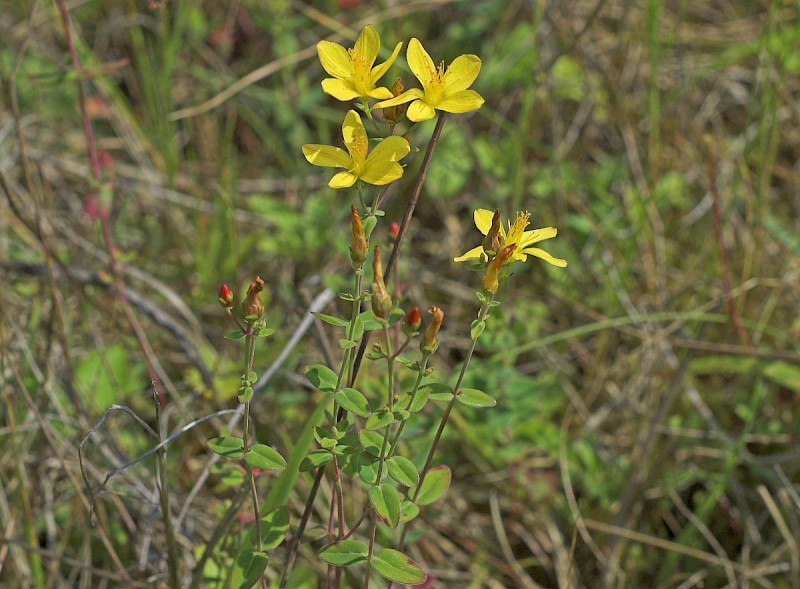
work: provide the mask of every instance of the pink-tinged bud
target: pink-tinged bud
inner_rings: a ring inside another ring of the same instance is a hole
[[[263,290],[264,282],[258,275],[254,282],[249,285],[246,297],[242,304],[243,317],[247,322],[251,323],[257,320],[262,316],[264,309],[264,304],[260,296],[261,291]]]
[[[389,236],[392,241],[395,241],[399,235],[400,231],[400,225],[396,222],[391,222],[389,228]]]
[[[509,244],[502,249],[488,264],[483,278],[482,285],[484,290],[492,294],[496,293],[499,286],[499,273],[505,261],[510,258],[516,248],[516,244]]]
[[[405,321],[405,331],[410,335],[418,331],[421,324],[421,317],[419,307],[415,306],[406,314]]]
[[[372,309],[375,315],[383,319],[388,318],[392,308],[392,301],[384,282],[382,266],[378,247],[376,246],[374,250],[373,264],[372,301]]]
[[[437,337],[443,321],[444,315],[443,311],[438,306],[432,306],[428,309],[428,313],[431,314],[431,321],[427,328],[420,344],[420,348],[423,353],[432,354],[438,346],[438,341]]]
[[[226,308],[232,308],[234,299],[234,295],[227,285],[228,284],[223,283],[220,287],[218,297],[218,299],[221,305]]]
[[[366,258],[367,250],[367,242],[363,225],[362,219],[355,206],[351,204],[351,240],[349,249],[351,261],[354,269],[359,270],[363,267],[363,263]]]
[[[383,109],[383,114],[384,118],[394,124],[396,124],[404,118],[409,105],[407,102],[399,105],[387,107]],[[396,97],[403,93],[404,87],[400,78],[398,77],[395,81],[391,89],[392,97]]]
[[[503,237],[501,231],[500,211],[497,208],[492,219],[492,224],[483,241],[483,247],[485,251],[491,254],[497,253],[503,245]]]

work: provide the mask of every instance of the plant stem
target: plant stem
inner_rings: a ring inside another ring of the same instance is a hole
[[[453,397],[449,403],[440,421],[439,426],[427,455],[425,463],[421,472],[419,482],[412,495],[411,500],[416,501],[425,479],[431,467],[434,455],[437,449],[444,430],[456,401],[462,382],[468,368],[476,347],[477,341],[481,334],[471,338],[470,346],[453,390]],[[478,315],[478,321],[485,321],[488,316],[492,301],[495,299],[493,293],[482,302]],[[403,552],[408,528],[405,524],[401,533],[401,538],[397,549]]]
[[[158,451],[156,465],[157,486],[164,523],[167,546],[167,562],[170,584],[173,589],[178,589],[180,585],[179,580],[179,559],[174,527],[171,515],[166,472],[167,474],[166,447],[161,447]],[[158,436],[159,446],[163,441],[161,423],[160,405],[158,393],[154,390],[154,398],[156,418],[156,431]]]

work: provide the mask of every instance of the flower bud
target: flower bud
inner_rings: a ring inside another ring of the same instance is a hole
[[[372,310],[376,316],[386,320],[392,308],[392,300],[388,293],[384,282],[382,266],[378,247],[376,246],[374,250],[373,265],[372,300]]]
[[[234,295],[227,285],[228,284],[223,283],[220,287],[218,296],[218,300],[222,306],[229,309],[233,307]]]
[[[492,224],[483,241],[483,247],[485,251],[494,254],[498,252],[503,245],[503,237],[501,231],[500,211],[497,208],[492,219]]]
[[[423,353],[432,354],[438,346],[438,341],[437,337],[444,317],[443,311],[438,306],[432,306],[428,309],[428,313],[431,314],[431,321],[426,330],[420,344],[420,349]]]
[[[395,124],[402,120],[405,115],[408,108],[408,103],[398,105],[384,108],[383,113],[384,118],[394,124]],[[393,97],[396,97],[403,93],[404,87],[400,78],[398,77],[395,81],[391,89]]]
[[[421,317],[419,307],[415,306],[406,314],[404,326],[406,333],[410,335],[418,331],[421,324]]]
[[[499,286],[499,273],[505,261],[512,255],[516,248],[516,244],[510,244],[505,247],[488,263],[482,283],[483,289],[492,294],[496,293]]]
[[[363,263],[366,257],[367,249],[367,244],[362,219],[355,206],[351,204],[351,240],[349,249],[351,261],[354,269],[359,270],[363,267]]]
[[[263,290],[264,282],[258,275],[254,282],[249,286],[246,297],[242,304],[243,317],[247,322],[251,323],[257,320],[262,316],[264,309],[264,304],[260,296],[261,291]]]
[[[389,236],[392,241],[395,241],[399,235],[400,231],[400,225],[396,222],[391,222],[389,228]]]

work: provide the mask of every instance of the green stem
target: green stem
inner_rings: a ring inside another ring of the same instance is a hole
[[[164,522],[167,547],[167,555],[170,585],[175,589],[180,588],[179,574],[180,564],[174,527],[171,515],[166,472],[167,474],[166,448],[161,447],[157,453],[158,460],[156,461],[157,489],[162,510],[162,515]],[[154,396],[156,419],[156,428],[159,444],[163,441],[162,435],[160,405],[158,393],[154,390]]]
[[[249,435],[250,421],[250,401],[249,399],[244,403],[243,420],[243,452],[245,456],[245,467],[249,483],[256,529],[257,549],[260,553],[263,549],[260,521],[260,512],[257,489],[255,478],[252,468],[246,459],[246,455],[251,451]],[[255,350],[255,337],[252,325],[248,325],[245,338],[246,346],[245,377],[246,381],[249,382],[254,360]],[[265,586],[266,579],[262,576],[262,586]]]
[[[430,358],[431,354],[425,353],[422,358],[419,371],[413,388],[411,394],[411,398],[409,402],[409,408],[413,405],[415,399],[426,370],[429,358]],[[404,420],[399,426],[396,432],[389,449],[388,457],[392,456],[396,448],[405,426],[408,420]]]
[[[453,390],[453,397],[449,403],[442,417],[438,428],[428,452],[425,463],[421,472],[419,482],[412,495],[411,500],[416,501],[425,479],[431,467],[434,456],[442,436],[444,430],[456,401],[462,383],[468,368],[476,347],[477,341],[481,334],[472,337],[469,349]],[[485,321],[489,314],[490,307],[495,295],[493,293],[482,302],[478,315],[478,321]],[[403,552],[408,528],[404,524],[398,549]]]

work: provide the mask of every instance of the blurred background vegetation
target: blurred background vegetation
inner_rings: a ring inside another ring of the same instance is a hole
[[[800,399],[800,231],[800,8],[796,2],[618,0],[532,1],[198,0],[76,0],[68,3],[97,146],[112,155],[115,190],[112,224],[129,298],[166,379],[165,434],[199,417],[235,406],[241,354],[215,298],[221,281],[241,292],[256,273],[266,278],[269,324],[279,330],[255,361],[261,374],[289,344],[311,301],[328,287],[346,289],[349,197],[326,187],[328,174],[307,164],[299,150],[305,142],[338,144],[343,107],[322,93],[315,44],[325,38],[350,46],[364,23],[376,25],[385,48],[417,36],[436,60],[473,52],[484,60],[475,88],[487,99],[480,111],[449,119],[406,244],[395,289],[405,306],[439,304],[447,314],[436,369],[443,378],[457,370],[468,343],[478,277],[450,260],[477,242],[470,214],[475,207],[531,210],[533,226],[556,225],[560,233],[547,250],[570,261],[566,270],[528,263],[500,292],[504,303],[485,332],[467,382],[499,398],[493,410],[457,411],[438,458],[455,472],[447,498],[424,512],[410,554],[435,577],[432,587],[800,587],[800,423],[796,417]],[[155,426],[152,391],[144,360],[112,290],[100,226],[82,210],[91,185],[76,84],[58,13],[50,1],[5,2],[0,17],[0,374],[0,585],[11,587],[153,586],[164,577],[164,544],[152,457],[118,474],[94,500],[97,520],[92,527],[77,453],[81,439],[113,403],[124,405]],[[168,480],[183,556],[190,567],[231,496],[230,474],[215,470],[196,496],[189,493],[210,457],[204,442],[225,429],[221,417],[196,427],[168,447]],[[259,435],[288,455],[317,400],[302,378],[303,366],[321,360],[334,331],[320,326],[290,348],[252,409]],[[129,415],[113,413],[83,448],[87,479],[96,490],[106,475],[153,445]],[[413,433],[410,456],[422,457],[439,418],[434,407]],[[389,193],[386,222],[401,216],[413,173]],[[294,586],[313,587],[318,563],[304,550]],[[296,523],[311,480],[301,476],[288,504]],[[280,574],[285,551],[275,551],[269,574]],[[401,58],[388,75],[412,80]],[[374,234],[386,244],[388,222]],[[324,524],[323,502],[313,517]]]

